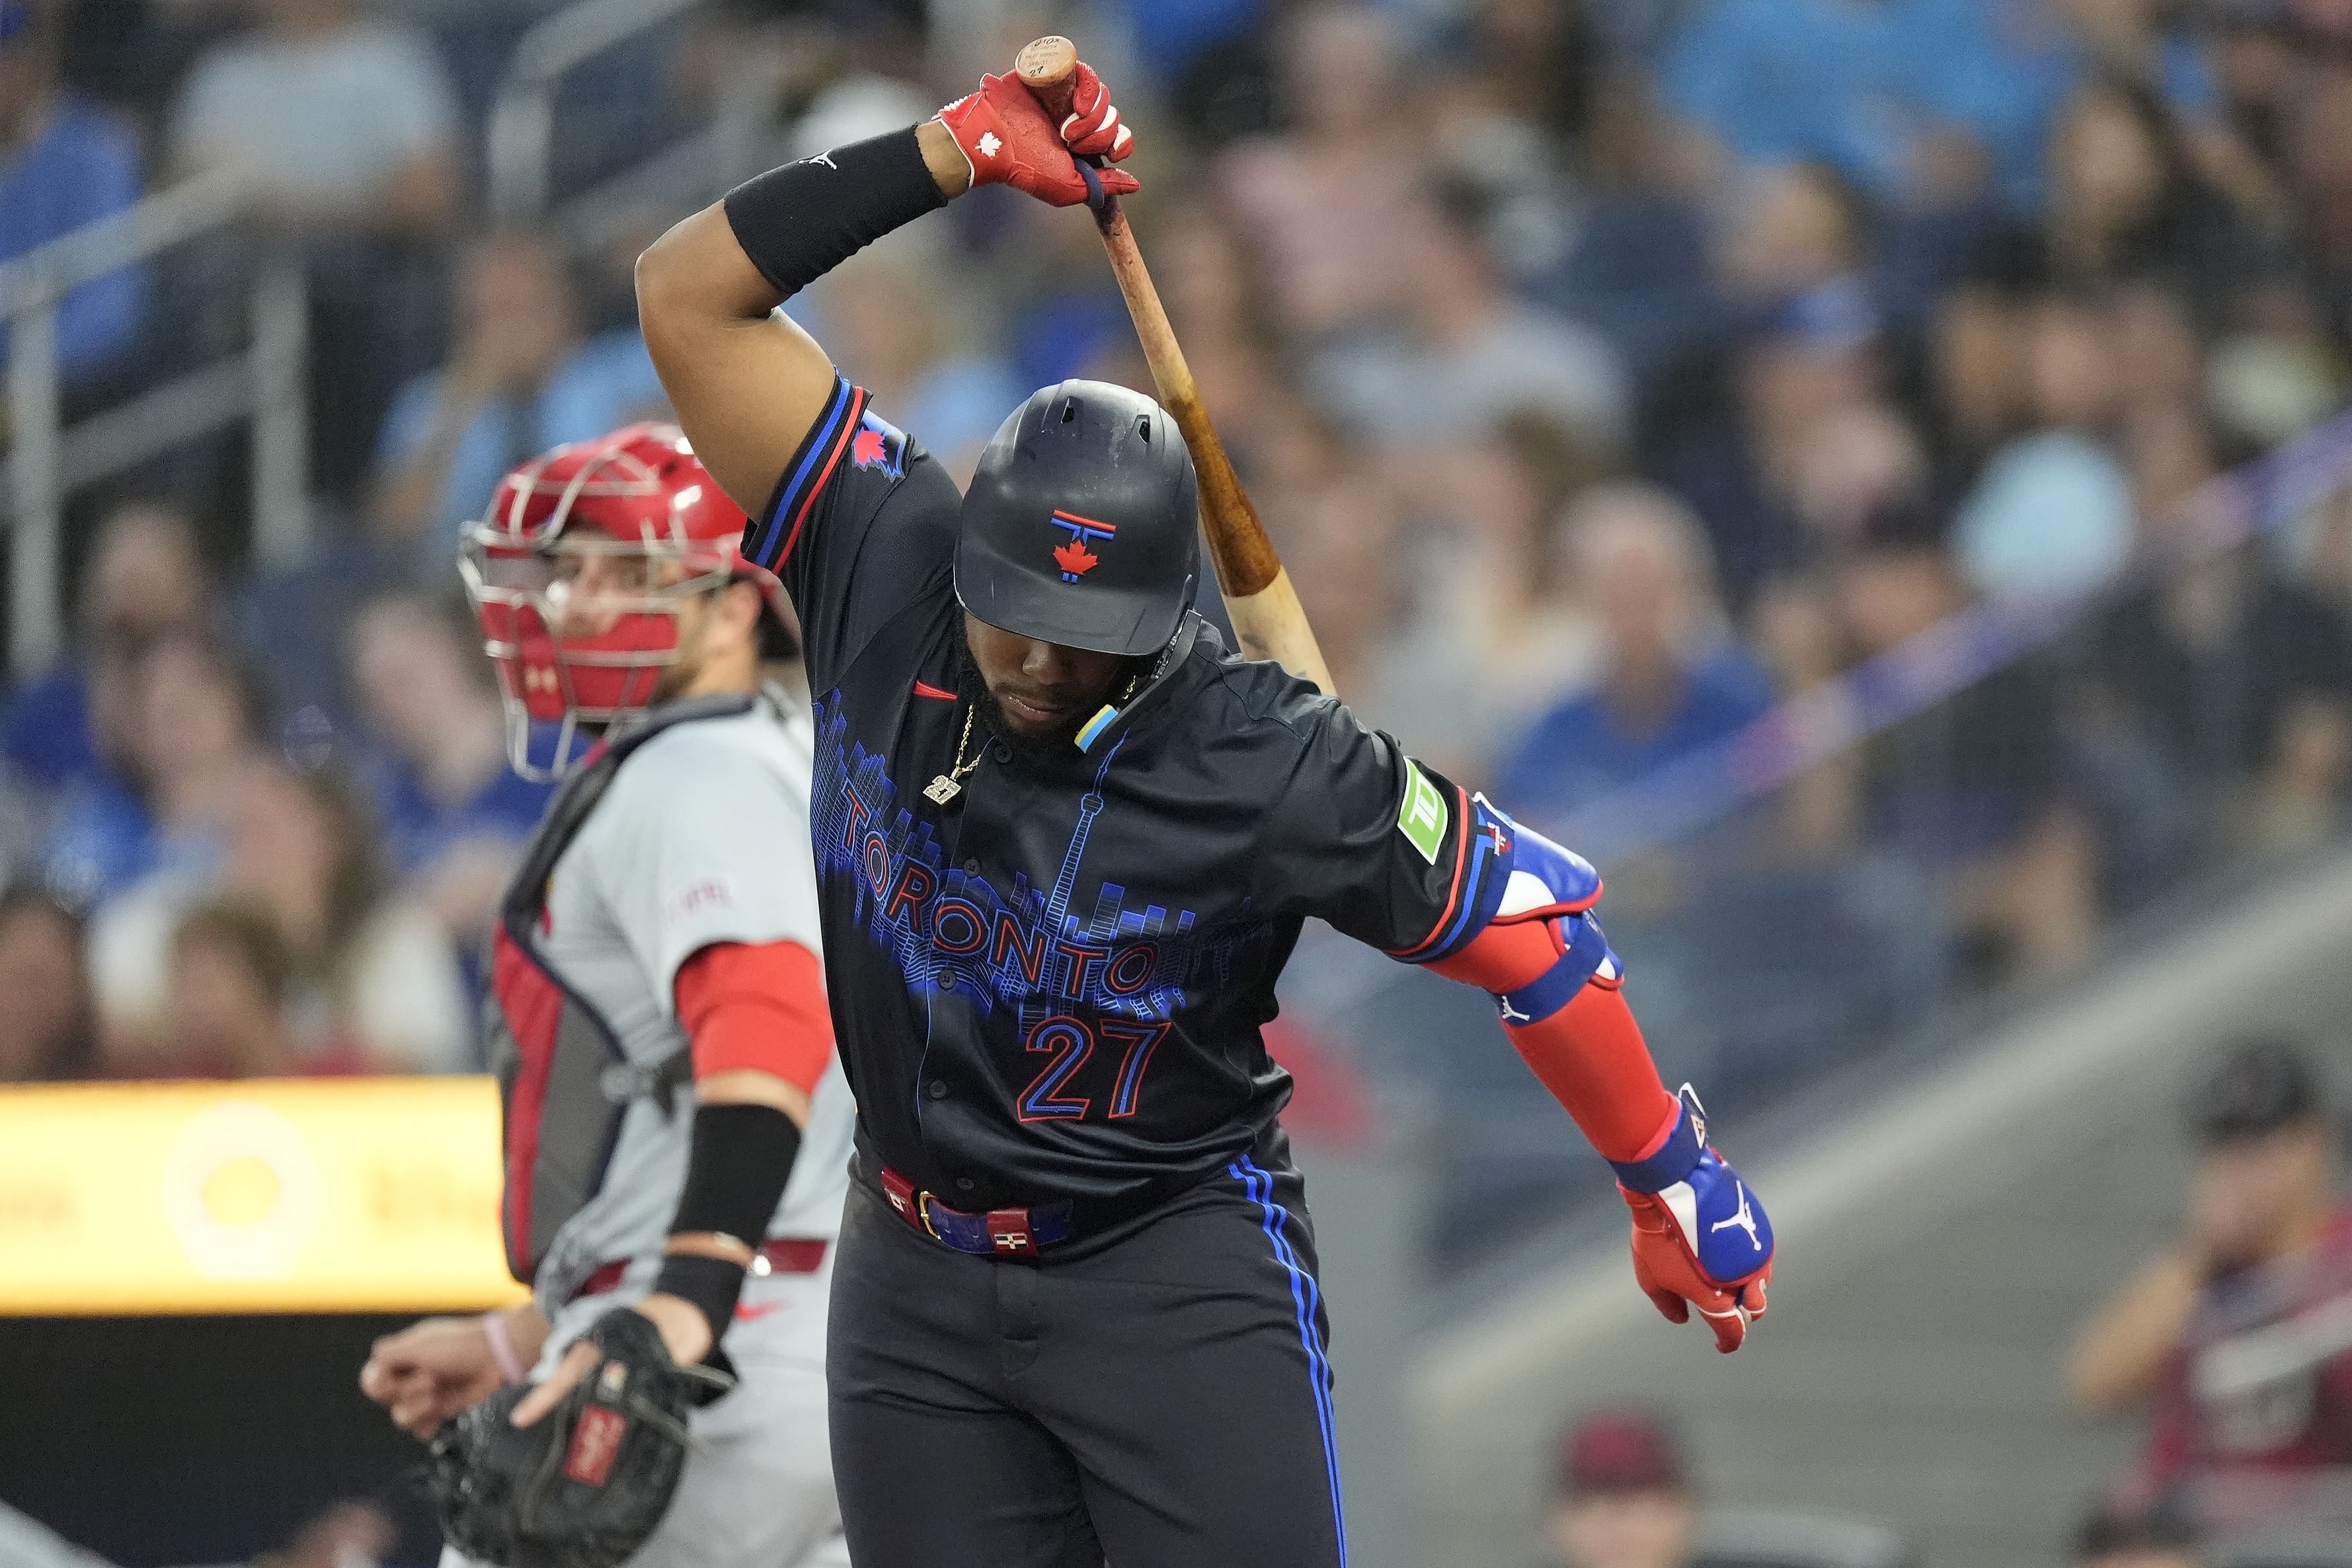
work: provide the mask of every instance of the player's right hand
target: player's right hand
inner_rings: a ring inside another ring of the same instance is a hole
[[[359,1379],[362,1393],[387,1407],[394,1423],[418,1437],[430,1437],[445,1421],[495,1392],[504,1382],[479,1316],[428,1318],[375,1342]]]
[[[1080,168],[1077,156],[1118,162],[1132,152],[1134,142],[1096,73],[1081,62],[1073,76],[1072,110],[1058,127],[1017,75],[984,76],[979,90],[945,107],[938,116],[971,165],[973,184],[1007,184],[1056,207],[1087,203],[1097,185],[1105,195],[1122,195],[1140,189],[1133,176],[1114,168]]]
[[[1774,1256],[1772,1229],[1761,1205],[1736,1172],[1711,1149],[1702,1148],[1697,1165],[1682,1180],[1655,1194],[1620,1188],[1633,1213],[1632,1250],[1636,1283],[1671,1322],[1686,1322],[1694,1307],[1715,1334],[1717,1351],[1729,1354],[1742,1345],[1750,1321],[1763,1317]]]

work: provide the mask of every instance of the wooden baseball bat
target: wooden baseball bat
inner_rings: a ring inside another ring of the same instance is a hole
[[[1186,361],[1117,198],[1109,196],[1094,216],[1152,374],[1160,400],[1175,419],[1192,455],[1198,480],[1202,522],[1224,603],[1244,654],[1250,658],[1276,660],[1295,675],[1336,696],[1336,688],[1289,578],[1246,495],[1202,404]],[[1077,52],[1067,37],[1050,36],[1031,41],[1016,56],[1014,72],[1058,124],[1070,113]]]

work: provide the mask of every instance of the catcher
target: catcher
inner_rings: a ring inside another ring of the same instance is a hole
[[[469,530],[462,573],[502,681],[514,763],[532,775],[567,774],[502,905],[488,1022],[505,1105],[504,1233],[510,1268],[533,1289],[530,1304],[474,1318],[431,1318],[376,1342],[360,1382],[402,1427],[433,1441],[432,1478],[454,1568],[469,1559],[520,1568],[844,1563],[824,1415],[823,1352],[832,1252],[842,1207],[854,1110],[834,1053],[819,963],[814,868],[804,834],[787,828],[745,835],[744,823],[798,823],[807,814],[813,735],[805,703],[761,679],[762,652],[791,651],[775,578],[739,556],[743,521],[671,426],[637,426],[544,456],[507,476],[488,518]]]

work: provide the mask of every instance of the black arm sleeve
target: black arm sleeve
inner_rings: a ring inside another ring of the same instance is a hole
[[[942,205],[946,198],[923,159],[914,127],[781,166],[733,188],[723,199],[723,209],[739,243],[759,270],[787,299],[880,237]]]
[[[762,1104],[698,1105],[695,1114],[686,1180],[670,1234],[717,1232],[760,1247],[788,1180],[801,1143],[800,1130],[783,1111]],[[689,1256],[666,1258],[653,1289],[691,1300],[709,1320],[714,1347],[731,1321],[744,1275],[744,1268],[720,1259]]]

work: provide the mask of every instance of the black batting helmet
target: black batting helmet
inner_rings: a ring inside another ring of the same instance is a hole
[[[1002,425],[981,458],[962,502],[953,581],[962,607],[992,626],[1060,645],[1130,657],[1155,652],[1170,641],[1194,599],[1199,575],[1196,481],[1192,461],[1173,421],[1155,401],[1128,388],[1074,379],[1037,392]]]

